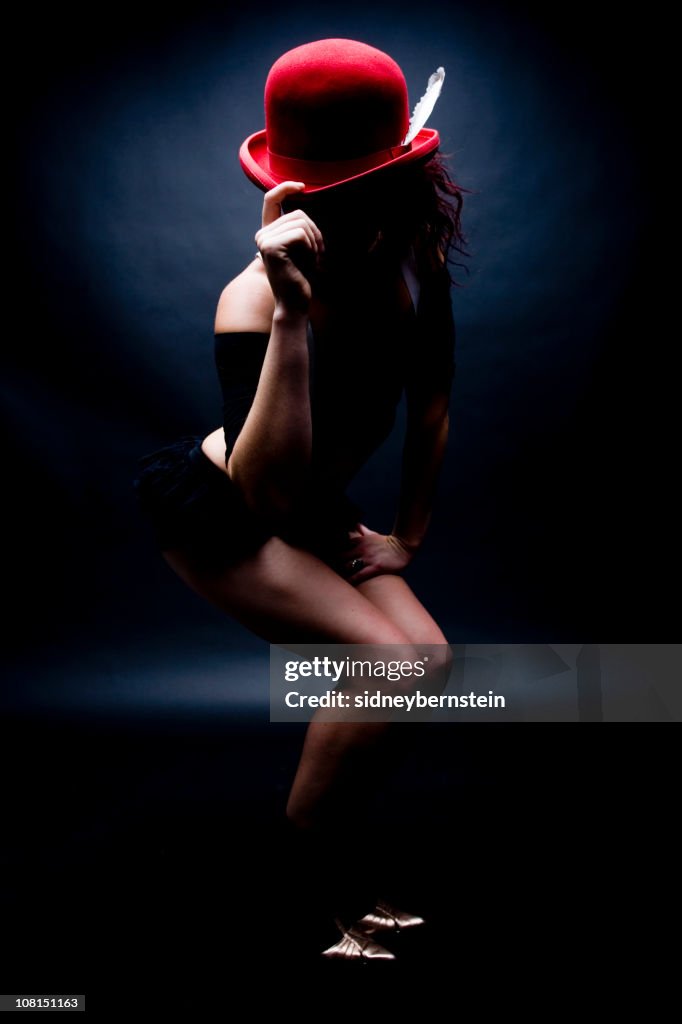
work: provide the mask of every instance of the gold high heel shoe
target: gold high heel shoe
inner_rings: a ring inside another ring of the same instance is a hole
[[[335,918],[335,923],[343,935],[341,940],[321,953],[324,958],[363,961],[375,960],[380,961],[388,961],[395,960],[394,954],[377,943],[368,938],[368,934],[357,930],[353,927],[346,929],[339,920]]]
[[[392,931],[396,934],[404,930],[425,924],[424,918],[398,910],[383,900],[378,900],[374,910],[355,923],[354,927],[357,931],[370,935],[383,930]]]

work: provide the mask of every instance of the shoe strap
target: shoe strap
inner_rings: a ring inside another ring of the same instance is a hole
[[[393,920],[397,927],[400,927],[399,919],[393,909],[387,904],[382,901],[377,901],[377,908],[383,912],[389,917]]]
[[[365,936],[364,946],[360,942],[351,928],[346,928],[340,920],[341,919],[335,917],[334,921],[337,927],[345,938],[349,941],[360,951],[360,955],[364,958],[364,950],[368,944],[368,940]]]

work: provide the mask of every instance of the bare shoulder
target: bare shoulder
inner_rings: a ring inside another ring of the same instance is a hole
[[[245,269],[227,284],[220,295],[215,320],[215,332],[255,332],[270,333],[275,305],[275,301],[264,266],[259,258],[255,258]]]

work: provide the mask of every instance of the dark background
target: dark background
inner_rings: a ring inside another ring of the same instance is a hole
[[[212,362],[212,321],[220,289],[252,258],[262,196],[238,167],[237,150],[245,135],[263,127],[262,90],[269,65],[288,48],[326,35],[358,38],[389,52],[405,71],[412,105],[439,63],[447,69],[444,90],[431,119],[465,195],[464,221],[471,257],[452,295],[458,334],[451,439],[430,536],[407,577],[454,642],[652,641],[671,638],[675,607],[661,583],[673,566],[673,328],[665,301],[675,291],[665,255],[674,204],[663,188],[667,155],[665,23],[650,4],[645,18],[629,19],[605,5],[488,3],[262,7],[250,15],[200,2],[169,12],[128,2],[90,14],[52,8],[18,18],[14,40],[21,62],[6,125],[16,176],[6,214],[9,234],[3,380],[7,679],[2,694],[6,797],[14,827],[6,851],[4,904],[18,930],[4,991],[75,988],[101,997],[117,973],[169,982],[187,952],[183,993],[219,979],[220,945],[186,942],[219,921],[232,969],[274,970],[279,959],[235,938],[233,916],[243,925],[263,880],[249,869],[284,798],[301,732],[267,725],[266,646],[186,590],[154,552],[130,488],[138,456],[183,433],[208,432],[220,423],[219,393]],[[523,895],[497,885],[461,899],[431,870],[435,938],[414,960],[424,968],[461,954],[462,929],[451,928],[455,906],[475,939],[481,912],[506,926],[548,888],[567,914],[575,886],[589,915],[605,883],[603,870],[646,824],[653,844],[664,813],[669,743],[649,728],[580,728],[436,727],[418,749],[415,791],[423,806],[421,860],[456,867],[459,857],[520,876]],[[397,486],[401,424],[350,492],[368,509],[368,526],[389,530]],[[69,907],[88,922],[85,932],[62,932]]]

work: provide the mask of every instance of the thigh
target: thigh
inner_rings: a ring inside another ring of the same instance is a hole
[[[435,644],[446,644],[447,640],[439,626],[402,577],[394,574],[381,574],[356,585],[356,589],[391,621],[407,638],[410,643]]]
[[[163,553],[168,564],[191,589],[239,621],[256,634],[274,644],[326,642],[331,643],[410,643],[408,637],[386,612],[311,552],[291,545],[274,535],[252,555],[225,569],[217,576],[205,574],[192,568],[180,550],[168,550]]]

